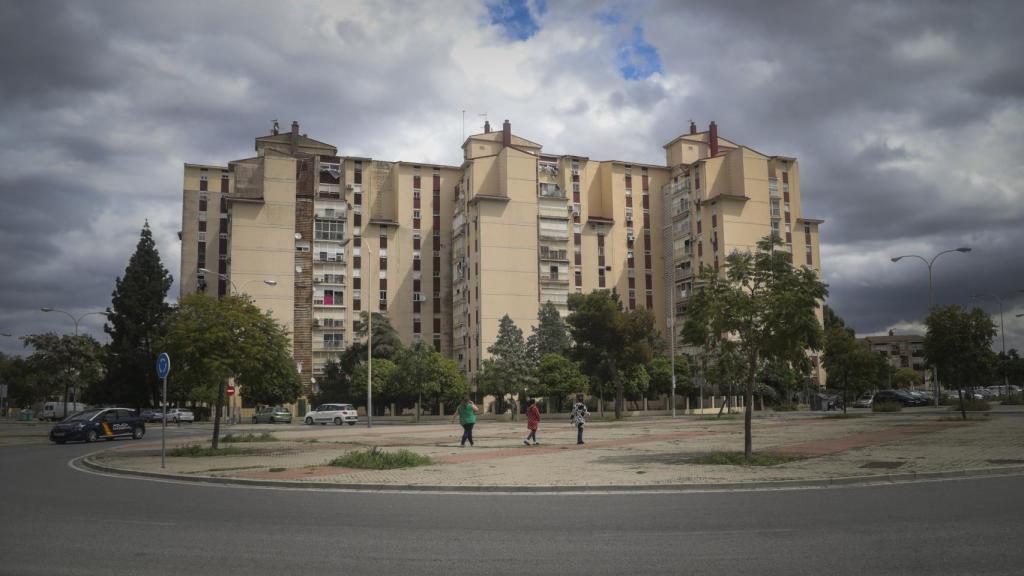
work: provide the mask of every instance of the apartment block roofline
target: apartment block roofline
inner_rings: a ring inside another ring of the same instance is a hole
[[[821,224],[825,222],[826,221],[822,219],[808,218],[801,217],[796,219],[799,222],[804,222],[812,224]]]
[[[509,202],[510,198],[506,196],[501,196],[482,194],[476,194],[466,202],[471,205],[483,200],[505,202]]]
[[[461,169],[461,166],[443,164],[424,162],[416,162],[400,160],[394,163],[401,165],[405,165],[417,167],[431,167],[444,168],[457,170]]]
[[[395,220],[382,218],[370,218],[367,223],[371,225],[376,225],[390,227],[398,227],[399,223]]]
[[[187,168],[203,168],[221,170],[227,170],[229,166],[225,165],[216,165],[206,164],[190,163],[186,163],[183,165]]]

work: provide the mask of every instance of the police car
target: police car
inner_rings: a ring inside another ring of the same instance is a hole
[[[142,438],[145,434],[145,424],[143,419],[133,410],[125,408],[107,408],[84,411],[74,414],[55,425],[50,432],[50,440],[58,444],[62,444],[70,440],[82,440],[86,442],[93,442],[100,438],[111,440],[117,437],[130,437],[137,440]]]

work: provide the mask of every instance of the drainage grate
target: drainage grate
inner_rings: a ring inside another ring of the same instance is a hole
[[[862,464],[861,468],[876,469],[894,469],[902,466],[904,462],[873,461],[872,461]]]

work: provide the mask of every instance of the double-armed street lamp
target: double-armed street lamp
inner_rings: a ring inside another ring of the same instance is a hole
[[[942,255],[955,252],[966,253],[972,250],[970,247],[960,247],[955,249],[945,250],[940,252],[935,255],[929,260],[922,256],[914,254],[904,255],[891,258],[894,263],[906,258],[915,258],[924,262],[928,269],[928,291],[929,313],[934,305],[933,292],[933,266],[936,260]],[[937,366],[933,366],[932,369],[934,378],[935,396],[934,400],[935,406],[939,406],[940,400],[940,392]]]
[[[278,282],[272,279],[253,279],[242,283],[241,289],[243,289],[252,282],[261,282],[268,286],[276,286]],[[243,293],[226,274],[218,274],[218,277],[228,281],[231,288],[231,293],[237,295],[242,294]],[[198,268],[197,271],[204,274],[212,274],[212,272],[205,268]]]
[[[74,334],[77,338],[79,334],[79,327],[82,320],[88,316],[93,315],[97,315],[108,316],[108,313],[104,311],[94,311],[85,313],[80,316],[76,317],[72,314],[64,310],[50,307],[43,307],[39,310],[45,313],[54,312],[62,313],[68,316],[74,323]],[[64,407],[64,412],[63,414],[65,418],[69,415],[67,410],[69,401],[70,389],[70,371],[69,369],[68,378],[65,382]]]

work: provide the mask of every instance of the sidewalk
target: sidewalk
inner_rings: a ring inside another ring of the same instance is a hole
[[[964,423],[945,419],[952,414],[912,413],[893,415],[871,415],[853,419],[829,419],[810,413],[770,414],[754,419],[754,452],[784,455],[798,459],[770,467],[694,464],[693,459],[714,452],[743,450],[743,423],[741,415],[722,419],[690,417],[588,423],[585,446],[575,445],[575,431],[567,422],[542,420],[538,446],[524,446],[525,422],[485,422],[477,425],[475,447],[458,447],[462,429],[456,425],[395,425],[372,428],[320,426],[287,429],[264,426],[234,427],[232,433],[271,431],[278,442],[232,444],[247,452],[241,455],[206,457],[168,457],[166,470],[160,469],[159,442],[134,443],[90,456],[89,465],[103,469],[174,475],[186,478],[360,486],[483,488],[650,487],[687,485],[708,486],[787,481],[818,481],[898,475],[929,475],[981,470],[1024,469],[1024,418],[1014,413],[997,413]],[[329,467],[326,462],[346,452],[373,446],[388,450],[406,449],[432,457],[434,464],[415,468],[377,471]]]

